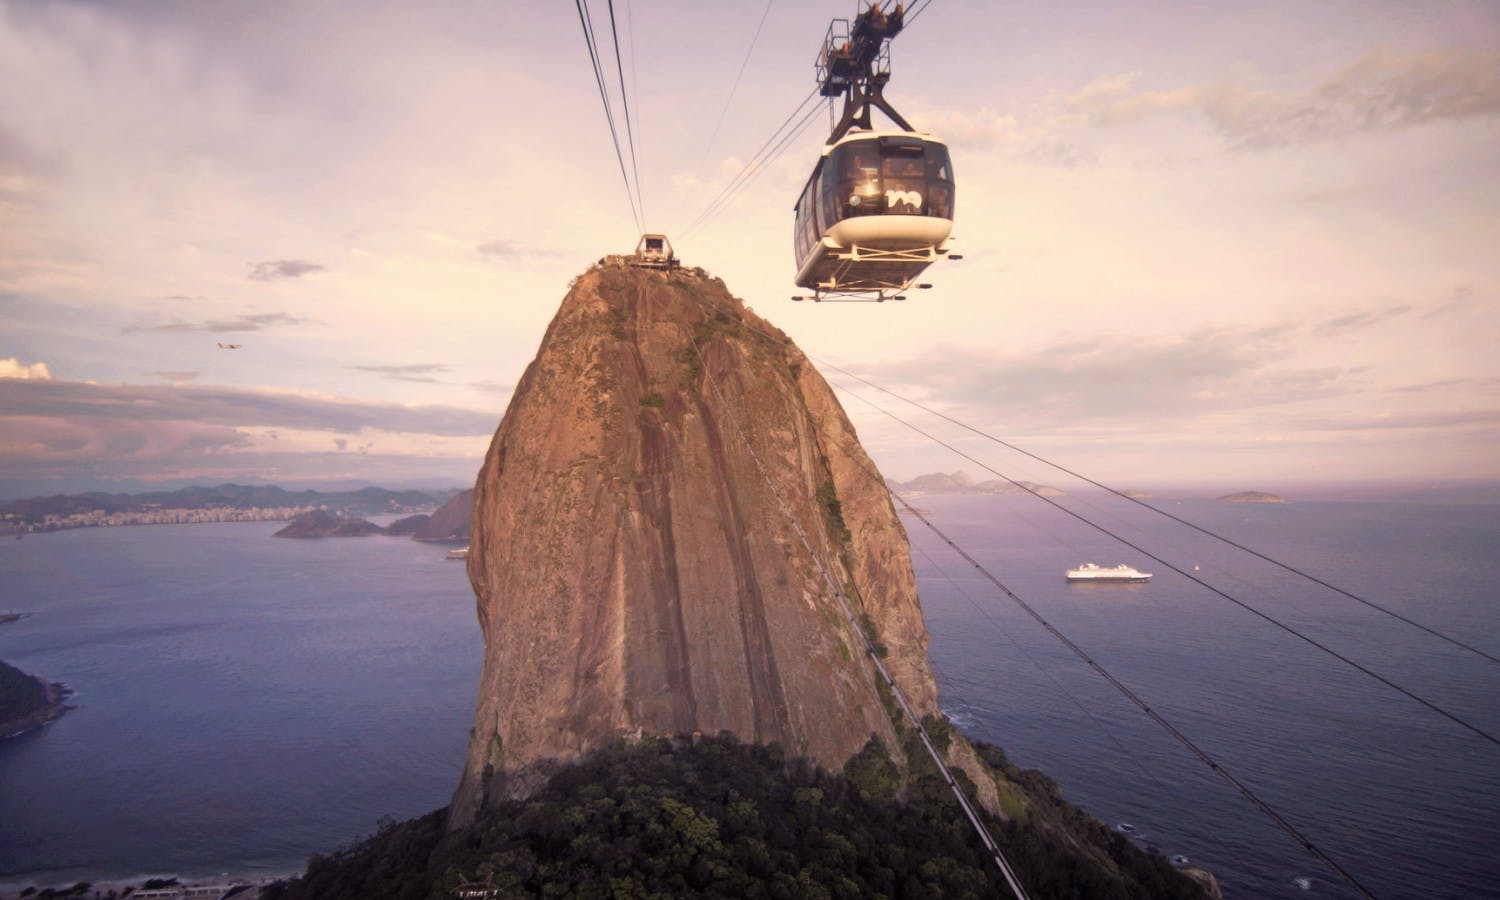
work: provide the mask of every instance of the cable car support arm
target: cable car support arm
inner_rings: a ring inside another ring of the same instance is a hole
[[[827,141],[831,146],[855,127],[872,130],[871,107],[878,108],[904,131],[916,131],[883,96],[883,89],[890,77],[889,41],[899,34],[904,26],[905,8],[899,3],[887,13],[878,1],[861,12],[852,22],[840,19],[832,22],[816,62],[820,95],[832,98],[843,94],[845,101],[842,115]]]

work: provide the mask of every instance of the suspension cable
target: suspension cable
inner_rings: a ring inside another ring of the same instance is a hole
[[[1325,580],[1170,512],[1147,503],[1123,491],[1097,481],[1076,471],[972,426],[918,401],[894,392],[819,357],[819,363],[880,392],[906,403],[977,435],[1169,519],[1359,603],[1378,611],[1451,644],[1496,663],[1500,663],[1500,658],[1470,644],[1414,620],[1398,612],[1332,584]]]
[[[590,18],[585,0],[575,0],[575,2],[605,114],[633,217],[639,231],[644,231],[643,219],[637,208],[636,197],[627,173],[602,69],[599,60]]]
[[[1161,779],[1142,762],[1111,729],[1056,678],[1000,621],[990,614],[990,610],[961,585],[926,549],[913,544],[912,546],[942,578],[1006,639],[1009,644],[1037,670],[1041,675],[1103,734],[1123,757],[1130,759],[1141,775],[1159,791],[1165,793]]]
[[[761,174],[806,130],[819,110],[818,103],[808,108],[802,118],[772,149],[770,153],[746,166],[726,188],[725,192],[717,202],[707,210],[696,225],[689,229],[688,234],[700,229],[726,208]]]
[[[890,493],[901,505],[975,568],[989,581],[1037,622],[1076,656],[1101,676],[1215,773],[1232,786],[1285,832],[1326,865],[1363,896],[1374,900],[1374,895],[1353,876],[1311,841],[1245,784],[1233,776],[1209,755],[1085,651],[1016,594],[900,495]]]
[[[767,155],[767,150],[780,139],[779,148],[784,148],[789,138],[795,136],[797,130],[805,126],[806,117],[788,132],[788,127],[798,116],[802,115],[807,106],[819,93],[815,87],[772,133],[740,171],[683,231],[684,235],[696,231],[726,204],[730,194],[741,188],[753,175],[752,170],[757,168],[763,155]],[[767,156],[768,160],[777,157],[782,150],[778,149]],[[813,109],[818,109],[815,103]]]
[[[933,0],[921,0],[923,1],[915,4],[909,14],[905,19],[903,28],[908,26],[915,21],[918,16],[923,12],[932,4]]]
[[[997,470],[953,445],[907,421],[860,395],[840,386],[843,392],[871,406],[877,411],[991,473],[1171,570],[1237,606],[1307,643],[1492,743],[1500,747],[1500,739],[1468,721],[1370,669],[1333,648],[1216,587],[1135,543]]]
[[[637,164],[637,156],[634,144],[632,121],[628,99],[629,95],[624,76],[615,14],[612,0],[608,0],[607,4],[610,20],[612,38],[617,64],[617,74],[621,89],[621,96],[627,133],[632,172],[634,179],[636,196],[640,211],[641,228],[643,232],[646,216],[640,179]]]
[[[938,751],[921,720],[909,703],[881,658],[877,649],[856,618],[842,588],[794,515],[788,503],[776,486],[735,416],[726,417],[804,548],[817,567],[823,580],[835,598],[851,630],[864,646],[865,654],[889,689],[910,725],[916,732],[929,756],[955,797],[973,829],[989,853],[1017,900],[1029,900],[1012,868]],[[727,412],[732,409],[721,394],[701,349],[696,342],[692,345],[704,374],[705,382]]]
[[[761,16],[730,90],[706,145],[700,167],[706,162],[734,97],[739,84],[750,59],[774,1],[768,0]]]

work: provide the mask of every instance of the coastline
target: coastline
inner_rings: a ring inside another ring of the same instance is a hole
[[[146,874],[124,877],[110,877],[92,881],[78,880],[56,883],[33,881],[0,882],[0,900],[32,900],[49,890],[58,896],[66,896],[80,884],[88,884],[87,890],[78,896],[135,896],[144,890],[196,890],[191,896],[205,900],[209,897],[248,900],[260,897],[264,888],[303,873],[296,872],[274,875],[259,873],[252,875],[223,875],[208,877],[185,877],[169,874]],[[208,888],[221,888],[217,894],[199,893]]]
[[[0,741],[10,739],[55,721],[67,712],[77,707],[66,702],[75,693],[63,683],[49,682],[38,676],[31,676],[42,685],[46,698],[44,705],[25,715],[0,722]]]

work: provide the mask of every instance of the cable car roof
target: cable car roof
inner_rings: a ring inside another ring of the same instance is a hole
[[[897,129],[891,130],[874,130],[853,129],[833,143],[825,144],[820,155],[826,158],[833,149],[847,143],[866,141],[882,138],[903,138],[917,140],[923,143],[939,144],[946,147],[946,143],[927,132],[906,131]]]

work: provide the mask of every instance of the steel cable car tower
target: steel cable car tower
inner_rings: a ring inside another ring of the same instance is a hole
[[[818,92],[827,98],[845,97],[842,116],[832,131],[796,205],[794,240],[798,269],[796,285],[813,291],[811,300],[877,301],[906,299],[902,295],[931,263],[948,254],[953,240],[954,179],[946,145],[915,130],[882,95],[890,76],[889,43],[905,25],[905,6],[898,3],[888,12],[875,0],[852,20],[833,19],[816,59]],[[876,131],[872,123],[872,109],[880,109],[900,130]]]

